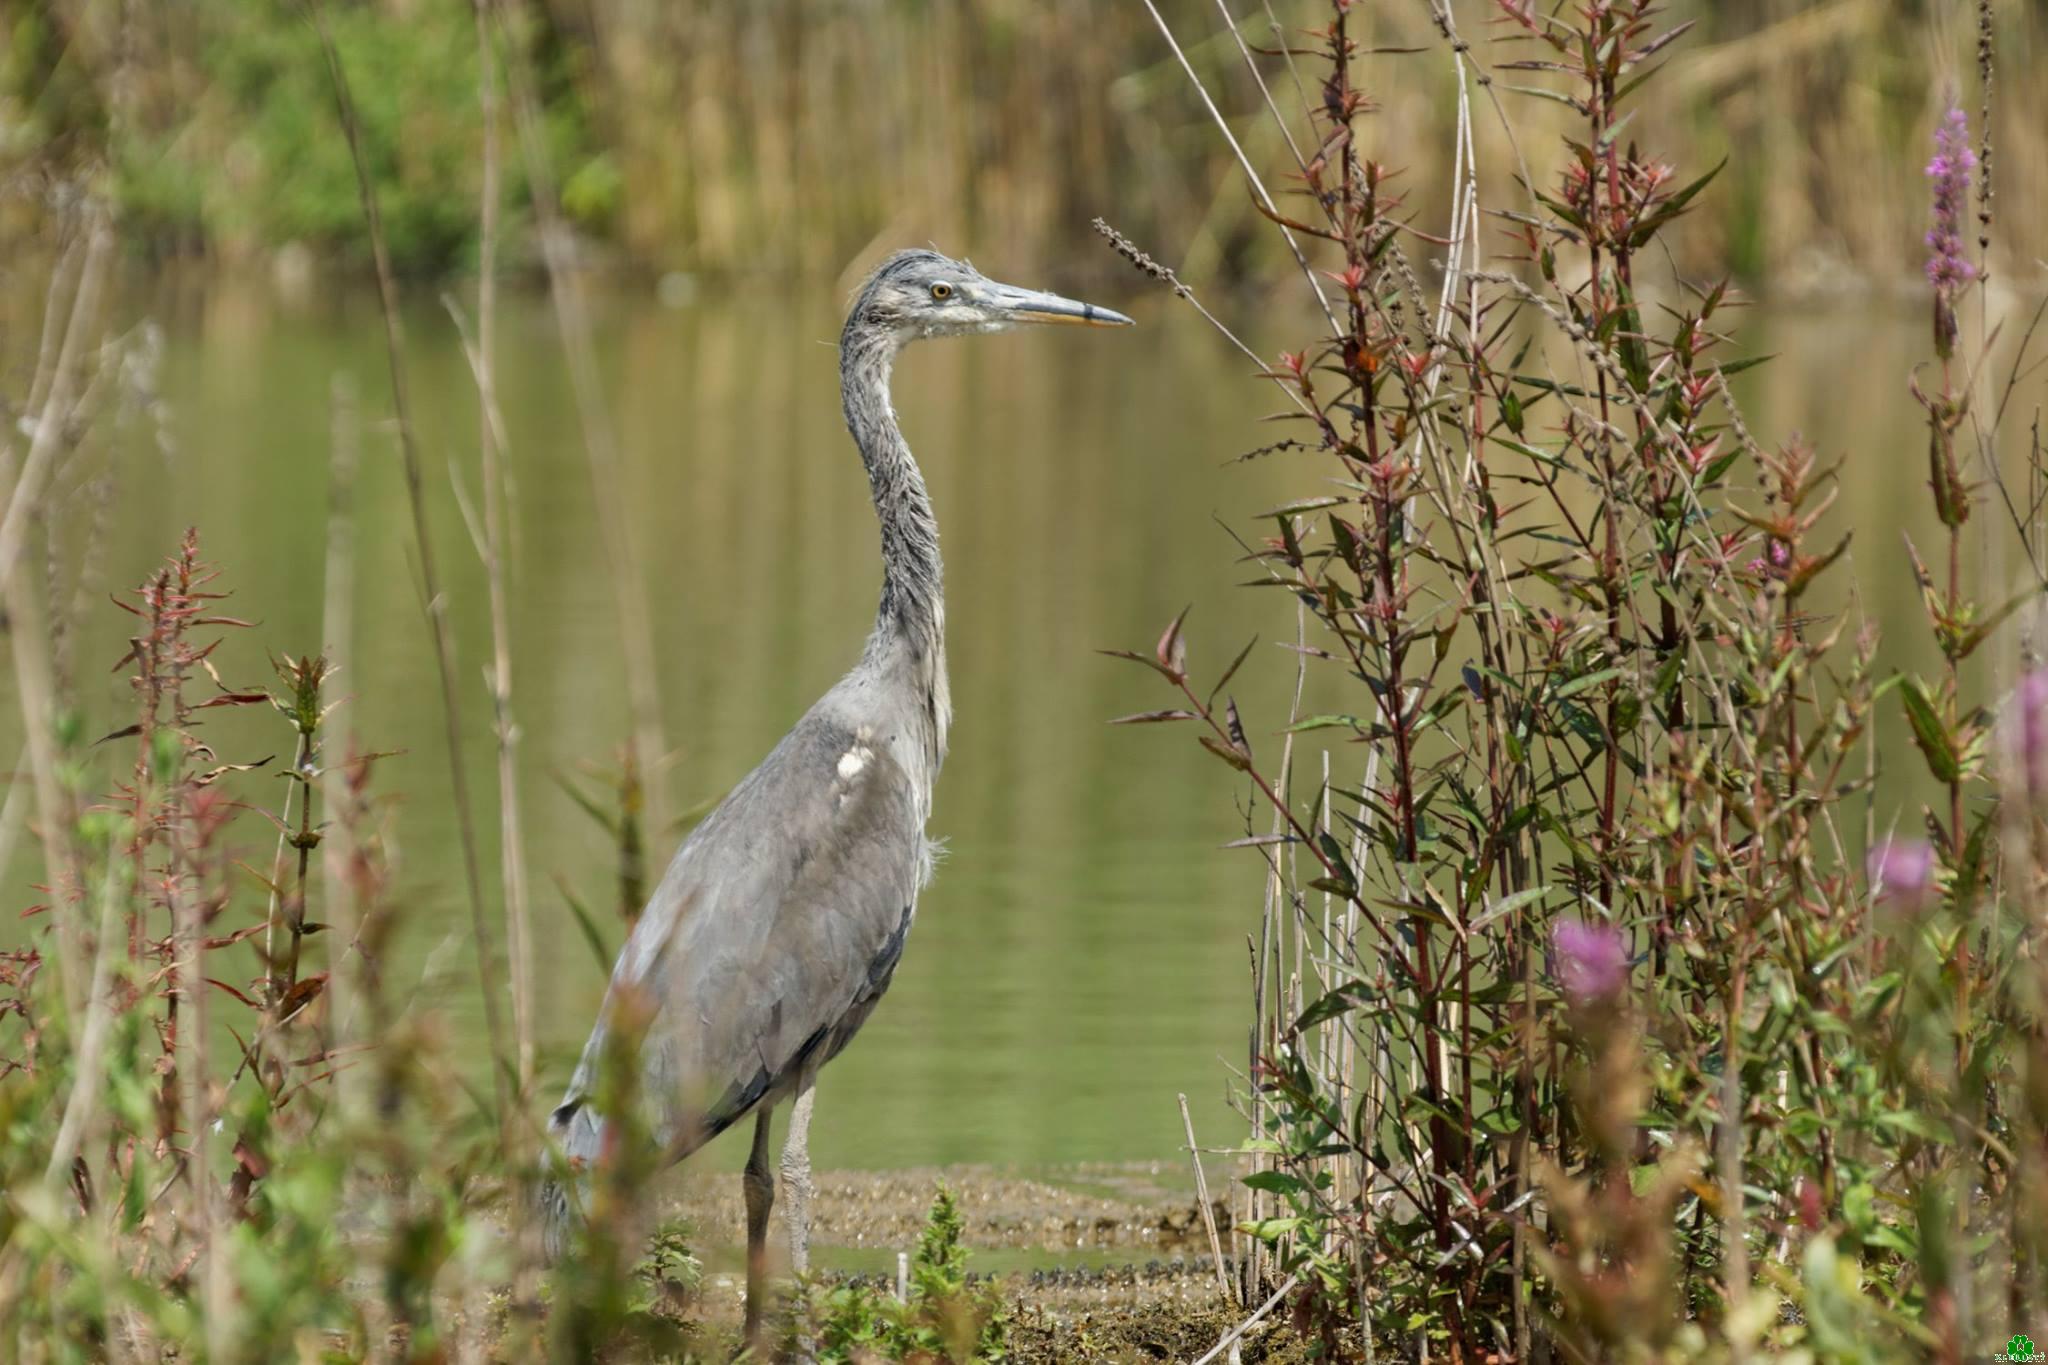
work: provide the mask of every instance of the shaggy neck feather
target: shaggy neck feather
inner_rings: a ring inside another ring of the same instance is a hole
[[[944,754],[951,707],[944,655],[943,566],[939,548],[937,524],[923,476],[902,435],[890,400],[889,385],[898,343],[888,332],[849,323],[841,343],[841,383],[845,419],[866,467],[880,532],[884,577],[875,625],[864,658],[873,667],[894,663],[908,667],[924,695],[931,728],[927,754],[933,773]]]

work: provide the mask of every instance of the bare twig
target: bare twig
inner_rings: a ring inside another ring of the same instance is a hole
[[[1192,1365],[1209,1365],[1240,1339],[1243,1335],[1264,1318],[1296,1287],[1297,1279],[1291,1275],[1272,1295],[1264,1304],[1220,1339],[1216,1346],[1192,1363]]]

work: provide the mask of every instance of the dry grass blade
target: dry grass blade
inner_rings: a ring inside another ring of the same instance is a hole
[[[1211,1250],[1220,1289],[1227,1302],[1236,1303],[1237,1298],[1232,1288],[1215,1221],[1213,1206],[1201,1158],[1201,1151],[1196,1141],[1186,1095],[1178,1095],[1184,1130],[1194,1174],[1200,1211]]]
[[[1260,202],[1269,214],[1278,217],[1281,211],[1246,154],[1152,0],[1144,0],[1147,10],[1175,56],[1188,80],[1193,84],[1212,120],[1227,143]],[[1340,335],[1342,331],[1321,284],[1290,229],[1275,221],[1302,275],[1313,293],[1333,335]]]

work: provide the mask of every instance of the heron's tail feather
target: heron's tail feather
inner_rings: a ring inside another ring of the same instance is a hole
[[[567,1253],[574,1230],[582,1221],[587,1193],[587,1174],[598,1158],[604,1139],[604,1123],[583,1101],[572,1099],[555,1110],[548,1126],[560,1163],[553,1176],[541,1185],[538,1200],[545,1256],[550,1263],[558,1261]]]

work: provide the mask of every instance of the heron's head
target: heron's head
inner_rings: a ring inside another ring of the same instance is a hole
[[[1128,326],[1132,320],[1121,313],[1047,292],[1026,289],[989,280],[970,265],[927,249],[897,252],[881,264],[858,291],[848,318],[848,333],[858,330],[886,336],[898,346],[921,338],[996,332],[1022,324],[1061,324],[1095,326]]]

